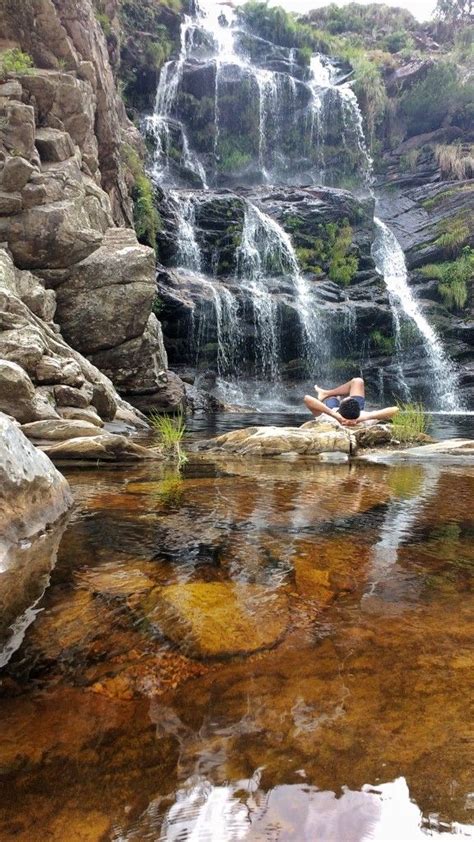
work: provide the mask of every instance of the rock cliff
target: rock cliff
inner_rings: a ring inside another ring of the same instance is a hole
[[[105,37],[90,0],[30,0],[19,5],[11,0],[1,0],[5,39],[0,45],[11,64],[4,64],[0,81],[0,231],[2,283],[1,357],[9,363],[9,380],[2,381],[2,390],[14,394],[10,387],[12,363],[23,370],[14,374],[22,382],[27,408],[16,409],[14,400],[2,407],[23,421],[51,417],[64,407],[95,408],[103,419],[111,419],[121,402],[109,379],[113,380],[120,393],[133,399],[145,393],[151,406],[155,393],[160,407],[167,409],[183,402],[184,388],[175,389],[171,397],[163,372],[168,367],[159,324],[152,310],[155,293],[155,261],[153,249],[139,243],[133,230],[133,177],[125,162],[124,149],[136,148],[141,155],[141,140],[118,95]],[[107,376],[100,375],[98,364]]]

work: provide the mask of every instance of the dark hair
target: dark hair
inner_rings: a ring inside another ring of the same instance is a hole
[[[356,420],[360,415],[361,410],[359,403],[355,398],[350,397],[341,401],[339,408],[339,414],[344,418],[350,420]]]

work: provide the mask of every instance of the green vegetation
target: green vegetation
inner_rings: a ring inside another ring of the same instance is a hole
[[[414,322],[411,319],[402,321],[400,325],[400,341],[403,348],[406,349],[412,348],[420,343],[420,333]]]
[[[421,403],[401,403],[399,406],[399,412],[394,417],[392,423],[393,436],[401,442],[407,442],[415,440],[422,434],[426,434],[427,425],[426,416],[423,407]]]
[[[342,7],[337,6],[334,2],[311,13],[309,18],[332,34],[339,35],[348,33],[368,37],[377,44],[385,39],[387,31],[397,33],[410,31],[415,29],[417,25],[416,19],[410,12],[399,7],[373,3],[364,6],[358,3],[350,3]]]
[[[384,355],[391,356],[395,350],[395,341],[393,337],[387,336],[378,330],[373,330],[370,335],[370,340],[375,349]]]
[[[32,58],[26,53],[17,48],[6,50],[0,53],[0,78],[4,78],[9,74],[21,73],[22,74],[28,74],[32,72],[34,65]]]
[[[331,280],[344,286],[349,285],[358,270],[359,259],[352,251],[353,230],[348,220],[344,219],[341,223],[326,223],[315,226],[315,235],[310,235],[300,229],[302,222],[298,216],[288,215],[285,220],[285,227],[295,233],[296,253],[302,271],[318,274],[325,271]]]
[[[152,105],[156,90],[160,69],[179,45],[179,28],[177,19],[172,13],[178,13],[182,10],[180,0],[121,0],[117,5],[118,22],[114,22],[110,37],[115,59],[118,45],[120,52],[118,71],[123,88],[123,96],[130,113],[147,109]],[[99,13],[104,13],[108,7],[103,0],[94,0],[99,8]],[[116,38],[117,43],[113,44],[112,35]]]
[[[240,170],[249,164],[252,159],[252,155],[248,148],[248,137],[228,136],[219,139],[217,147],[217,158],[219,171],[223,173],[227,173]]]
[[[450,255],[456,255],[469,238],[470,234],[470,229],[465,214],[460,213],[455,216],[443,221],[438,227],[440,233],[438,237],[435,241],[435,244],[443,248],[446,253]]]
[[[413,47],[414,43],[412,36],[404,29],[400,29],[390,33],[383,40],[383,46],[389,53],[396,53],[402,50],[410,49]]]
[[[457,187],[449,188],[441,191],[434,196],[421,202],[422,206],[427,210],[431,210],[441,205],[450,198],[464,192],[471,192],[474,188],[474,184],[468,184]]]
[[[462,309],[468,301],[468,287],[474,276],[474,251],[467,246],[458,260],[425,266],[421,271],[425,277],[438,279],[438,291],[447,309]]]
[[[274,43],[285,47],[312,48],[317,48],[319,41],[315,37],[311,26],[300,22],[294,14],[286,11],[280,7],[268,6],[268,0],[250,0],[237,10],[237,14],[241,21],[248,27],[250,31]]]
[[[157,295],[155,295],[152,305],[152,311],[158,319],[159,317],[162,312],[164,308],[164,304],[161,298]]]
[[[105,36],[108,37],[112,34],[112,28],[110,19],[108,15],[104,12],[97,10],[95,13],[97,19],[103,31]]]
[[[464,83],[459,79],[455,64],[449,61],[438,61],[428,70],[424,78],[420,80],[402,94],[400,101],[400,113],[406,123],[408,136],[433,131],[446,122],[447,116],[456,117],[456,125],[462,127],[470,122],[472,115],[472,102],[474,91],[474,84],[471,80]]]
[[[182,442],[186,431],[185,420],[183,414],[178,414],[174,416],[151,413],[149,419],[152,427],[157,436],[160,448],[166,458],[176,459],[179,465],[187,463],[187,457],[185,453],[182,449]]]
[[[161,218],[154,204],[154,193],[151,181],[145,174],[143,164],[137,152],[128,143],[122,146],[124,162],[128,168],[134,180],[134,186],[132,190],[132,197],[134,204],[134,227],[139,241],[156,249],[156,237],[161,228]]]

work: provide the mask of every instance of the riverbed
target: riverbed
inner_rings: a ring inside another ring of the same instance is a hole
[[[77,503],[60,542],[56,565],[22,642],[1,674],[0,697],[1,839],[70,841],[137,840],[212,842],[361,842],[365,840],[417,840],[445,835],[473,838],[472,730],[467,716],[473,693],[472,596],[474,468],[468,466],[323,464],[312,461],[213,461],[193,457],[181,471],[163,465],[65,470]],[[213,425],[198,419],[191,423],[191,438],[206,436],[236,423],[230,415]]]

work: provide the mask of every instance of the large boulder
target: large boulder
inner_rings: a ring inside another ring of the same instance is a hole
[[[142,335],[148,321],[155,292],[154,285],[154,251],[139,244],[132,230],[111,228],[107,232],[99,249],[71,268],[68,280],[57,288],[57,318],[67,341],[82,353],[90,354],[117,346]]]
[[[143,603],[146,618],[188,654],[195,657],[224,657],[232,655],[247,654],[275,645],[285,632],[289,621],[288,606],[284,595],[269,593],[263,586],[224,582],[190,583],[169,586],[153,592]]]
[[[73,504],[67,481],[54,467],[47,456],[36,449],[23,434],[18,424],[4,414],[0,412],[0,502],[2,533],[3,541],[16,542],[32,537],[46,526],[59,518]]]
[[[33,420],[36,416],[34,405],[35,392],[33,384],[27,373],[17,364],[0,358],[0,411],[15,416],[20,422],[27,422]]]
[[[199,443],[198,449],[217,453],[222,452],[236,454],[250,458],[257,456],[280,456],[288,453],[311,456],[329,452],[336,452],[353,455],[356,451],[356,443],[354,437],[346,429],[332,427],[328,429],[316,425],[308,428],[282,427],[269,426],[265,427],[251,427],[232,431],[209,441]]]

